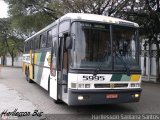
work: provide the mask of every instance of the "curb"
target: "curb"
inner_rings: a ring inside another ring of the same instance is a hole
[[[148,81],[143,81],[142,79],[142,83],[146,83],[155,84],[160,84],[160,82]]]
[[[22,66],[1,66],[1,68],[5,67],[8,68],[6,67],[11,68],[22,68]]]

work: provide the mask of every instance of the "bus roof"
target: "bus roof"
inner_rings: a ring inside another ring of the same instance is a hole
[[[59,21],[61,21],[68,18],[78,20],[86,20],[90,21],[105,22],[110,23],[121,24],[125,25],[126,24],[131,25],[135,27],[139,27],[139,25],[137,23],[121,19],[113,17],[106,16],[102,15],[93,14],[81,13],[69,13],[65,15],[60,18],[61,20]]]
[[[109,23],[122,25],[126,25],[135,27],[139,27],[139,25],[137,23],[121,19],[107,16],[94,14],[82,13],[67,13],[67,14],[63,16],[54,22],[49,25],[43,29],[36,33],[32,36],[25,40],[26,41],[27,41],[32,38],[39,34],[40,33],[47,30],[48,29],[52,27],[58,23],[58,21],[61,21],[69,19],[76,20],[82,20],[100,22]]]

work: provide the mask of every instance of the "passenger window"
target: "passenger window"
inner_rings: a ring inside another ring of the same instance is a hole
[[[57,25],[53,27],[52,30],[52,35],[55,36],[57,35],[57,28],[58,30],[57,26]]]
[[[53,32],[49,31],[47,33],[47,46],[48,48],[51,47],[52,41],[52,33]]]
[[[33,50],[36,50],[36,39],[34,37],[33,42]]]
[[[28,47],[27,48],[29,52],[30,48],[31,41],[28,41]]]
[[[70,26],[70,21],[65,21],[61,23],[60,24],[59,29],[59,33],[69,30]]]
[[[46,43],[45,39],[43,35],[40,35],[40,38],[41,44],[40,48],[45,48],[46,47]]]
[[[27,50],[27,42],[25,42],[24,52],[28,51]]]
[[[39,42],[38,38],[35,38],[35,44],[36,42],[35,47],[36,50],[39,49]]]

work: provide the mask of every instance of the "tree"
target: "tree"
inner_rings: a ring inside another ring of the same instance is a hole
[[[9,53],[12,59],[12,66],[14,66],[14,59],[20,51],[19,46],[21,43],[19,40],[15,40],[18,42],[14,42],[16,41],[12,39],[8,39],[7,42],[8,53]]]
[[[140,27],[140,35],[148,38],[148,41],[146,42],[150,47],[152,43],[156,44],[157,49],[156,64],[156,69],[157,81],[159,81],[160,83],[160,77],[159,62],[160,52],[158,35],[160,34],[160,1],[158,0],[145,0],[143,1],[139,1],[138,3],[134,1],[132,1],[132,6],[125,9],[121,11],[121,13],[123,16],[123,17],[136,22],[139,23]]]
[[[120,11],[124,8],[129,0],[111,0],[113,1],[109,0],[61,0],[63,1],[59,1],[59,4],[64,8],[63,12],[66,13],[70,12],[87,13],[97,14],[101,15],[114,16]]]
[[[4,65],[5,64],[5,60],[7,52],[7,48],[5,42],[6,38],[7,38],[8,24],[6,19],[0,19],[0,57],[2,57],[2,64]]]
[[[23,0],[19,1],[15,0],[5,0],[9,5],[9,11],[12,21],[12,23],[13,27],[23,32],[24,33],[29,34],[26,36],[30,36],[33,34],[46,26],[61,16],[69,12],[88,13],[92,13],[101,15],[116,16],[119,11],[125,7],[129,0],[111,0],[113,1],[107,0]]]
[[[5,43],[1,40],[0,41],[0,57],[2,57],[1,61],[2,59],[1,64],[4,65],[5,65],[5,59],[8,51],[6,45],[7,44],[3,44]]]
[[[10,25],[11,25],[10,19],[0,19],[0,56],[2,56],[2,64],[5,65],[5,59],[7,54],[10,54],[12,58],[12,67],[14,64],[14,59],[19,52],[23,52],[23,39],[21,39],[19,34],[15,34],[14,29],[13,31]]]
[[[9,5],[9,11],[11,22],[12,27],[18,30],[23,32],[24,35],[25,33],[28,37],[32,35],[36,32],[40,30],[49,24],[56,19],[57,19],[56,15],[54,13],[52,9],[49,9],[48,4],[52,1],[50,0],[23,0],[19,1],[15,0],[5,0]]]

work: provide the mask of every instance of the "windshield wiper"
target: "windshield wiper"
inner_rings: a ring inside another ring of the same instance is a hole
[[[129,77],[130,75],[130,70],[126,63],[123,59],[121,55],[116,51],[115,53],[117,56],[121,61],[121,62],[125,68],[126,69],[126,73]]]
[[[115,56],[116,54],[117,56],[121,61],[121,62],[125,68],[126,69],[126,73],[129,77],[131,73],[130,74],[130,70],[128,66],[127,65],[127,64],[123,59],[121,55],[117,52],[115,52]],[[103,62],[99,64],[96,68],[93,73],[93,75],[97,75],[98,71],[100,71],[102,67]]]
[[[97,75],[98,71],[100,71],[102,67],[103,62],[101,62],[96,68],[93,73],[93,75]],[[103,56],[104,59],[106,56],[106,51]]]
[[[102,65],[103,62],[99,64],[93,72],[93,75],[96,76],[99,70],[100,72]]]

